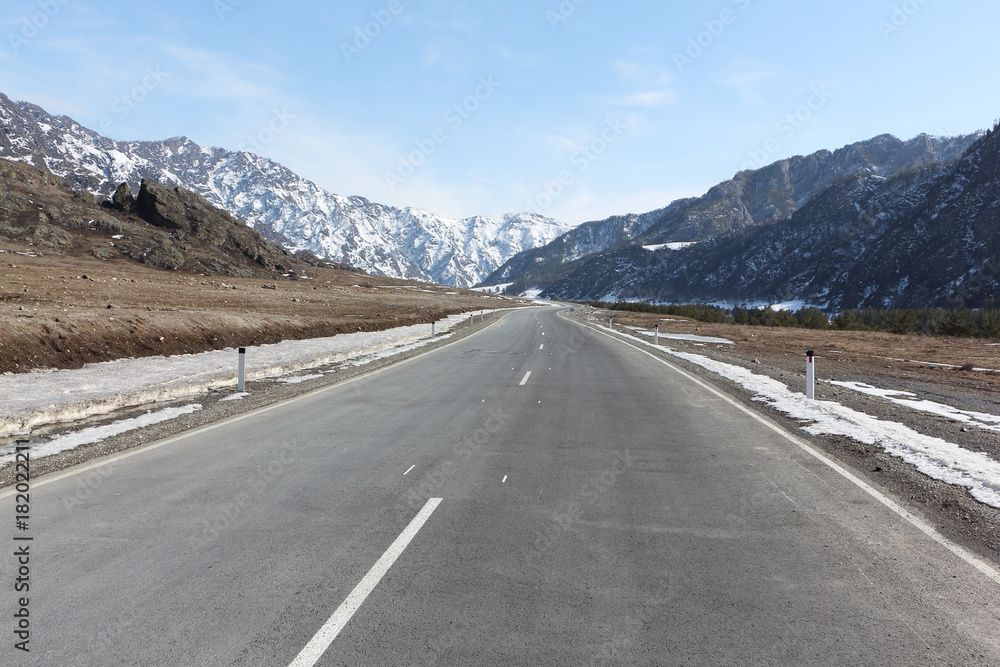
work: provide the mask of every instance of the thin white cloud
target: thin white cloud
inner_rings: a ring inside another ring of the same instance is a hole
[[[619,61],[616,65],[617,72],[622,79],[628,82],[649,87],[657,87],[670,85],[675,81],[674,77],[668,68],[656,65],[652,65]]]
[[[615,68],[620,80],[632,90],[626,93],[606,99],[606,103],[618,107],[651,109],[664,107],[677,102],[677,93],[672,87],[674,76],[666,67],[635,62],[617,61]]]
[[[642,92],[623,95],[612,99],[612,105],[633,108],[661,108],[676,103],[678,98],[676,92],[672,90],[663,90],[659,91]]]
[[[171,56],[182,67],[195,76],[186,76],[184,90],[176,92],[204,98],[231,100],[274,100],[283,96],[279,88],[268,81],[278,80],[278,73],[268,66],[244,60],[236,60],[227,55],[205,49],[178,46],[166,43],[162,50]]]
[[[546,134],[543,139],[543,142],[547,145],[555,147],[563,151],[575,151],[579,147],[580,143],[568,137],[552,134]]]
[[[541,61],[538,56],[515,52],[503,45],[495,45],[495,52],[503,59],[521,68],[528,68],[537,66]]]
[[[764,88],[781,75],[782,70],[779,66],[769,63],[757,62],[740,59],[731,64],[727,71],[718,81],[719,85],[735,89],[745,100],[755,103],[761,102],[764,98]]]

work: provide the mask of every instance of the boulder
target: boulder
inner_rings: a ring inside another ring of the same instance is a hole
[[[127,213],[132,212],[136,206],[136,200],[132,195],[128,183],[122,183],[116,190],[112,198],[112,209]]]

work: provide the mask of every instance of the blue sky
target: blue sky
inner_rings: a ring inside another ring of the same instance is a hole
[[[558,0],[523,2],[483,0],[368,0],[280,3],[257,0],[193,0],[117,3],[88,0],[7,0],[0,12],[0,91],[73,118],[114,138],[152,140],[184,135],[201,144],[245,149],[270,157],[334,192],[455,216],[532,210],[572,223],[658,208],[681,196],[697,196],[740,169],[890,133],[906,139],[920,133],[959,134],[987,128],[999,117],[1000,5],[993,0],[844,0],[820,3],[785,0],[713,0],[709,2]]]

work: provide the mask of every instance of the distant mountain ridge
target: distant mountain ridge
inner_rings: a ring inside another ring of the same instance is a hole
[[[980,135],[942,138],[922,135],[905,142],[890,135],[883,135],[833,151],[824,150],[779,161],[757,170],[744,171],[712,188],[704,196],[678,200],[663,209],[640,215],[619,216],[580,225],[542,247],[527,250],[513,257],[485,280],[487,284],[513,283],[512,291],[547,288],[567,278],[590,257],[634,245],[657,245],[669,243],[703,241],[732,231],[766,225],[789,217],[826,188],[843,179],[860,176],[889,177],[907,170],[954,162]]]
[[[885,307],[998,307],[1000,301],[1000,133],[996,128],[980,136],[957,161],[908,168],[887,177],[863,172],[832,183],[783,220],[735,229],[680,250],[647,249],[636,243],[588,256],[567,275],[551,284],[544,293],[569,299],[642,300],[661,302],[710,302],[749,305],[798,301],[836,311],[846,308]]]
[[[306,250],[321,257],[383,275],[467,287],[478,283],[509,258],[521,251],[545,244],[572,228],[568,225],[531,213],[480,216],[455,220],[414,208],[400,209],[372,202],[362,197],[345,197],[331,193],[275,162],[250,153],[203,147],[183,137],[151,142],[119,142],[99,135],[66,116],[53,116],[37,105],[13,101],[0,93],[0,157],[30,163],[67,180],[83,190],[109,198],[119,183],[127,183],[137,192],[143,178],[191,190],[212,204],[248,222],[269,240],[280,242],[291,251]]]

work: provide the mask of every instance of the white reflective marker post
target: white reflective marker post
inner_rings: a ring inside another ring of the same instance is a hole
[[[433,321],[431,324],[431,339],[434,339],[435,337],[435,324]]]
[[[238,392],[245,392],[245,366],[246,348],[240,347],[238,351],[239,354],[238,359]]]
[[[808,350],[807,355],[806,394],[808,399],[815,399],[815,359],[813,350]]]
[[[658,339],[659,333],[659,325],[658,323],[654,325],[654,345],[659,345]]]

